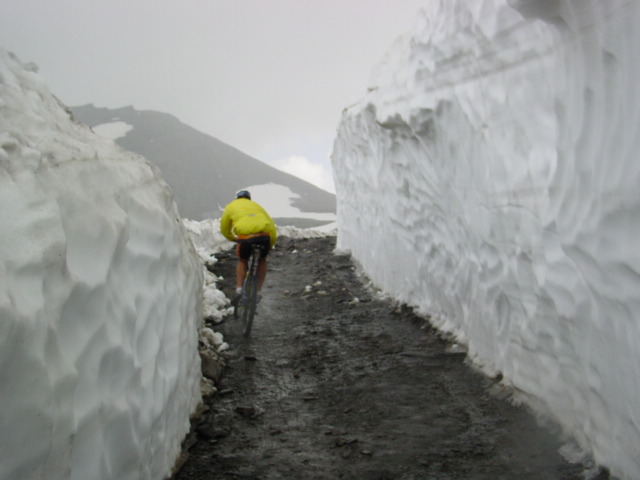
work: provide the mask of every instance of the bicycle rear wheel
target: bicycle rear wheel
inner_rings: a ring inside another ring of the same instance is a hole
[[[240,315],[240,312],[239,301],[233,305],[233,313],[234,319],[236,319],[237,320]]]
[[[246,297],[242,313],[243,335],[249,338],[257,305],[256,303],[257,299],[257,282],[255,277],[249,277],[246,282],[245,287],[245,291]]]
[[[250,334],[257,306],[257,294],[258,286],[257,273],[261,251],[259,246],[253,246],[252,253],[249,262],[247,276],[245,280],[243,291],[244,295],[244,307],[242,313],[243,334],[247,338]]]

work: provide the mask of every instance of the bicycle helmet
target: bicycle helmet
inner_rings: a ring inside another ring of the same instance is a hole
[[[241,190],[236,193],[236,198],[242,198],[249,199],[250,201],[251,197],[250,192],[246,190]]]

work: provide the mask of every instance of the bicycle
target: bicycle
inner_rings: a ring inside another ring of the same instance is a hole
[[[241,297],[238,303],[234,307],[234,318],[242,317],[242,330],[245,337],[249,338],[257,306],[257,292],[258,288],[257,271],[260,258],[263,250],[263,246],[259,244],[253,244],[251,248],[251,254],[248,263],[248,269],[243,284]]]

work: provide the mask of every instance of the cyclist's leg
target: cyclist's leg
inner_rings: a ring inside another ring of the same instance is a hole
[[[239,258],[236,270],[236,290],[241,289],[248,269],[248,260]]]
[[[251,249],[249,243],[244,241],[239,241],[236,248],[236,253],[238,256],[238,262],[236,268],[236,288],[234,300],[236,301],[239,299],[241,291],[248,268],[248,258],[249,258]]]
[[[267,237],[260,237],[259,243],[261,243],[263,247],[257,271],[258,291],[261,290],[266,277],[267,271],[267,257],[271,248],[270,239],[267,235]]]

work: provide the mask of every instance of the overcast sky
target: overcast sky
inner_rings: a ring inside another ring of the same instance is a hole
[[[96,106],[114,108],[131,105],[140,110],[149,109],[173,114],[186,124],[215,137],[262,161],[293,171],[303,168],[325,188],[330,189],[329,157],[342,109],[364,97],[371,71],[398,36],[411,29],[422,0],[17,0],[4,0],[0,10],[0,45],[16,54],[23,62],[35,62],[53,93],[70,107],[93,102]]]

